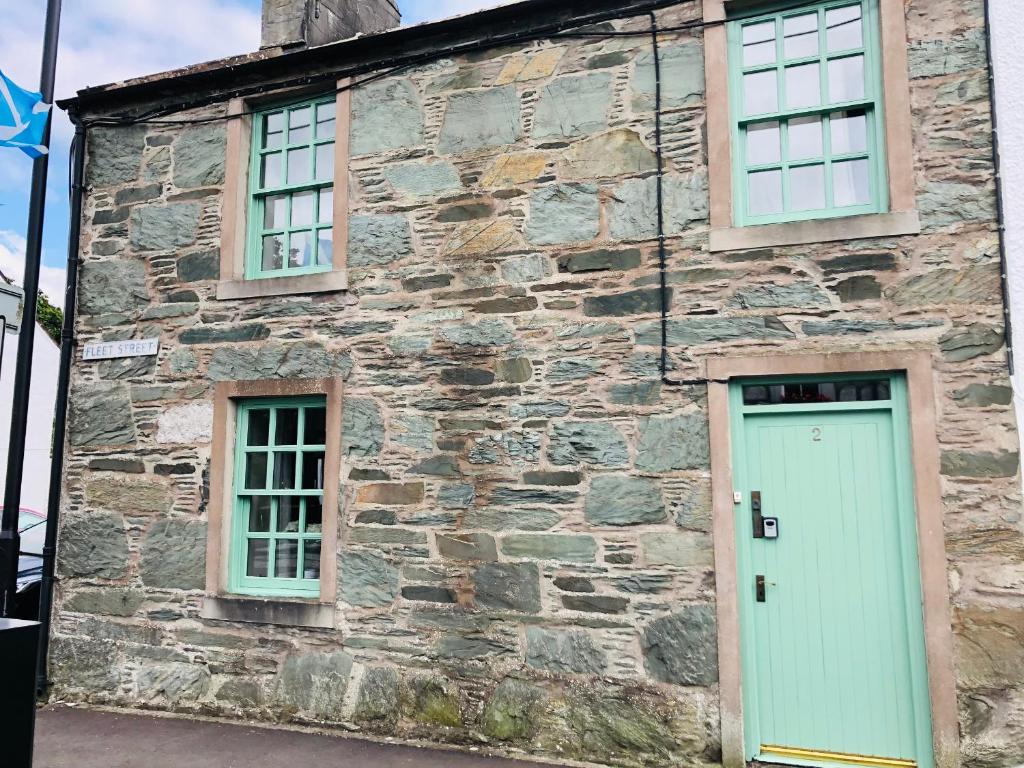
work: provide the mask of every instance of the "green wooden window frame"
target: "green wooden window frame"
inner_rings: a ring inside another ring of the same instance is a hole
[[[885,156],[879,13],[877,0],[831,0],[732,21],[728,28],[735,226],[747,226],[887,212],[889,203]],[[863,75],[863,93],[859,88],[858,69]]]
[[[336,126],[336,97],[332,95],[262,110],[254,115],[251,144],[246,279],[255,279],[312,274],[331,271],[333,260],[333,205]]]
[[[248,399],[238,403],[233,492],[233,531],[229,575],[230,591],[244,594],[317,598],[320,593],[320,557],[322,542],[324,473],[326,450],[326,397]]]

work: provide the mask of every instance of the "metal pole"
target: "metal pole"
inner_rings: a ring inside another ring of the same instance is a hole
[[[2,374],[2,367],[7,329],[7,319],[5,315],[0,315],[0,374]]]
[[[86,129],[73,111],[68,114],[75,125],[75,135],[72,146],[72,167],[69,229],[63,326],[61,335],[60,362],[55,409],[46,527],[43,551],[43,565],[38,619],[41,623],[36,671],[36,692],[42,695],[48,684],[47,664],[56,555],[56,543],[59,521],[65,448],[70,376],[75,350],[74,338],[82,204],[84,193],[84,172]]]
[[[10,616],[14,608],[19,547],[18,518],[20,508],[31,379],[31,367],[33,355],[49,153],[34,159],[31,187],[24,284],[25,295],[24,314],[20,330],[12,409],[12,415],[3,514],[0,523],[0,607],[3,616]],[[45,103],[53,104],[61,5],[61,0],[48,0],[40,81],[40,92]],[[44,146],[49,146],[52,119],[47,121],[42,140]]]

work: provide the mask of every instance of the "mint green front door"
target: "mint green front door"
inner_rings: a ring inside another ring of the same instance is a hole
[[[931,768],[933,761],[905,388],[902,377],[869,378],[821,381],[739,382],[733,386],[732,399],[737,526],[745,738],[748,759],[807,765],[841,764],[901,768]]]

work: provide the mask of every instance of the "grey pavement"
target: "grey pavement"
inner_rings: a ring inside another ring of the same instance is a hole
[[[355,739],[228,723],[107,712],[78,708],[53,707],[40,710],[37,716],[34,768],[307,768],[536,768],[537,764],[464,753],[384,744]]]

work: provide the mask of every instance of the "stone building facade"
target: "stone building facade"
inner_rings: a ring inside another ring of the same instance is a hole
[[[729,146],[721,2],[530,2],[512,8],[307,50],[278,50],[79,94],[74,106],[86,123],[193,99],[193,106],[130,125],[89,125],[77,343],[159,337],[158,356],[74,363],[51,671],[60,700],[319,725],[609,765],[740,765],[735,554],[723,393],[732,375],[908,371],[935,751],[919,764],[1006,766],[1024,761],[1024,568],[1018,443],[1006,364],[982,2],[978,0],[881,0],[885,65],[888,113],[892,208],[884,214],[814,223],[732,227],[721,152]],[[325,397],[328,418],[320,600],[233,594],[226,581],[236,405],[250,395]],[[300,96],[338,92],[333,270],[264,287],[238,270],[254,87]],[[667,270],[667,376],[660,371],[662,329],[657,202],[660,121]],[[482,32],[522,32],[523,40],[468,49]],[[651,9],[660,28],[658,70],[652,48]],[[400,50],[414,60],[389,72]]]

